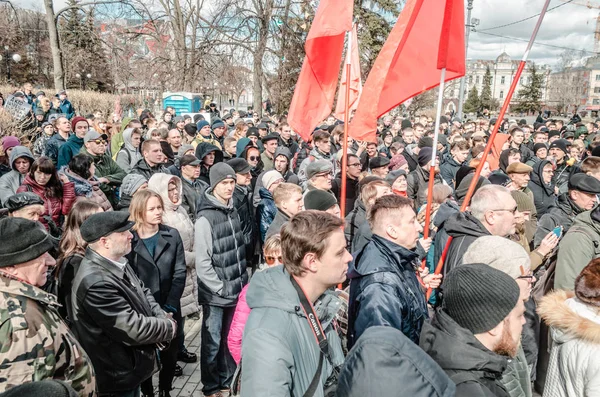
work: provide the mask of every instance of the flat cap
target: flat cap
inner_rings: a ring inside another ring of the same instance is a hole
[[[195,155],[189,154],[181,157],[180,162],[180,164],[182,167],[187,165],[196,166],[201,164],[201,160],[197,159]]]
[[[514,162],[516,163],[511,163],[506,169],[506,173],[509,174],[527,174],[533,171],[533,168],[526,164],[519,162]]]
[[[94,214],[84,221],[80,228],[80,231],[83,239],[88,243],[93,243],[97,241],[101,238],[109,235],[113,233],[119,233],[129,230],[134,226],[134,222],[129,221],[129,213],[121,211],[112,211],[108,212],[102,212]]]
[[[600,194],[600,181],[594,177],[583,173],[576,173],[569,178],[568,185],[568,190],[575,190],[591,194]]]
[[[315,190],[311,190],[305,195],[304,200],[304,205],[306,210],[311,210],[326,211],[337,204],[338,204],[337,199],[329,192],[322,190],[317,189]]]
[[[252,168],[245,159],[241,158],[235,158],[226,162],[228,165],[232,167],[236,174],[246,174],[250,172]]]
[[[272,140],[277,140],[279,137],[279,135],[275,133],[270,133],[261,139],[263,143],[265,143]]]
[[[258,124],[257,128],[259,129],[263,129],[267,130],[268,129],[268,125],[264,122],[262,122]]]
[[[390,164],[390,160],[386,157],[380,156],[376,156],[378,157],[374,157],[369,160],[369,168],[372,169],[384,167],[388,166]]]
[[[333,170],[333,166],[331,162],[327,160],[317,160],[309,164],[306,169],[306,174],[307,180],[309,180],[316,175],[321,173],[330,172]]]
[[[17,211],[27,206],[34,205],[44,205],[44,201],[36,194],[32,192],[22,192],[11,196],[8,198],[5,204],[10,213]]]

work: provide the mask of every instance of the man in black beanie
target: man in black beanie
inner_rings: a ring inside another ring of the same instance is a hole
[[[418,162],[419,166],[413,171],[410,172],[407,178],[407,196],[415,202],[415,207],[417,210],[424,204],[426,204],[427,196],[427,191],[430,175],[430,168],[432,152],[433,148],[426,146],[419,151],[418,158]],[[436,161],[434,185],[443,183],[440,173],[439,162]]]
[[[506,273],[483,264],[465,264],[454,269],[447,276],[442,287],[444,294],[443,306],[438,309],[431,323],[424,323],[419,346],[432,357],[455,383],[457,396],[509,396],[508,392],[499,382],[508,364],[508,360],[516,356],[525,319],[524,315],[525,309],[524,302],[520,296],[520,289],[516,281]]]

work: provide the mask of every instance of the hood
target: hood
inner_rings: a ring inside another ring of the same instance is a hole
[[[152,175],[148,182],[148,188],[160,195],[163,201],[166,210],[172,211],[176,211],[182,202],[182,184],[181,179],[176,176],[162,173],[157,173]],[[171,181],[174,181],[178,189],[179,193],[179,199],[177,203],[172,203],[168,196],[168,186]]]
[[[566,215],[569,216],[578,215],[585,211],[572,201],[569,196],[568,191],[558,196],[556,203],[556,207]]]
[[[202,142],[197,146],[195,154],[198,159],[202,161],[207,154],[214,151],[215,153],[215,159],[214,163],[223,162],[223,152],[216,146],[207,142]]]
[[[419,345],[437,363],[446,371],[483,371],[493,373],[500,377],[508,365],[508,358],[494,353],[481,344],[469,330],[461,327],[443,310],[439,309],[430,323],[424,322]]]
[[[252,141],[249,138],[245,137],[241,137],[237,142],[236,147],[236,157],[240,158],[244,158],[246,156],[242,156],[242,154],[246,149],[248,145],[252,145]]]
[[[564,343],[574,339],[578,339],[588,343],[597,345],[600,344],[600,315],[595,307],[586,304],[578,300],[575,296],[574,292],[570,291],[559,290],[551,293],[542,298],[537,308],[537,312],[547,325],[551,326],[551,334],[554,341],[558,343]]]
[[[413,265],[411,264],[418,258],[418,254],[384,238],[374,234],[371,240],[372,244],[365,247],[355,258],[349,265],[347,277],[353,279],[372,274],[384,272],[398,272],[397,264],[406,268]],[[379,256],[374,254],[369,255],[371,250],[375,250],[378,254],[391,259],[380,262],[371,260],[360,261],[361,255],[368,255],[369,259]]]
[[[127,127],[127,125],[131,122],[132,118],[127,117],[123,119],[121,123],[120,133],[123,133]]]
[[[380,326],[374,326],[368,328],[361,336],[348,355],[339,376],[337,392],[339,396],[351,397],[378,396],[397,396],[400,389],[405,396],[454,397],[456,390],[454,382],[449,378],[438,364],[400,331],[392,327]]]
[[[534,184],[540,187],[545,190],[547,195],[552,196],[554,193],[554,186],[552,182],[548,184],[543,183],[543,169],[547,164],[551,164],[551,162],[547,160],[542,160],[537,163],[533,166],[533,170],[530,175],[530,184]]]
[[[31,164],[32,163],[36,160],[35,159],[31,152],[27,147],[23,146],[15,146],[11,152],[9,158],[9,162],[11,166],[11,167],[14,171],[14,163],[18,158],[25,157],[31,160]]]
[[[211,187],[206,189],[203,194],[200,198],[198,203],[197,212],[204,210],[219,210],[229,212],[233,210],[233,199],[230,199],[228,205],[221,203],[213,194],[213,188]]]
[[[465,236],[472,236],[476,238],[483,236],[492,235],[484,226],[481,222],[468,212],[460,212],[450,216],[446,222],[444,227],[449,236],[456,237]]]
[[[286,147],[282,146],[278,146],[276,150],[274,156],[274,160],[277,156],[281,155],[285,156],[288,160],[288,164],[292,157],[290,150]]]
[[[446,201],[440,205],[433,220],[433,224],[438,228],[445,222],[449,219],[450,216],[459,212],[460,212],[460,207],[455,203],[451,201]]]
[[[126,128],[123,132],[123,138],[125,146],[126,149],[130,151],[136,152],[138,149],[135,148],[132,144],[131,139],[132,133],[134,129],[132,128]]]
[[[121,195],[126,195],[131,196],[138,190],[141,185],[148,181],[142,175],[134,173],[130,173],[125,176],[121,185],[120,189]]]

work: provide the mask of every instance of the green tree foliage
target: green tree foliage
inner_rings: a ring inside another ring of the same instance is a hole
[[[491,72],[489,66],[486,66],[486,70],[485,74],[483,78],[483,86],[481,94],[479,98],[480,108],[481,112],[485,109],[492,111],[498,109],[498,101],[493,98],[492,93],[492,77]]]
[[[529,78],[527,84],[525,84],[523,88],[518,91],[518,103],[515,107],[514,110],[518,112],[528,113],[540,111],[541,107],[541,103],[542,91],[544,79],[543,74],[539,73],[535,64],[533,62],[529,68]]]
[[[481,109],[481,105],[477,87],[474,85],[469,92],[468,95],[467,99],[464,104],[464,111],[467,113],[475,113]]]

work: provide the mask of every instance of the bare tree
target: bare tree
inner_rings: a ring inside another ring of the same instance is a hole
[[[560,56],[556,72],[550,74],[548,81],[548,96],[547,104],[555,108],[560,113],[567,113],[574,110],[587,99],[589,87],[589,70],[583,65],[579,65],[578,62],[582,57],[582,52],[573,50],[565,50]]]

